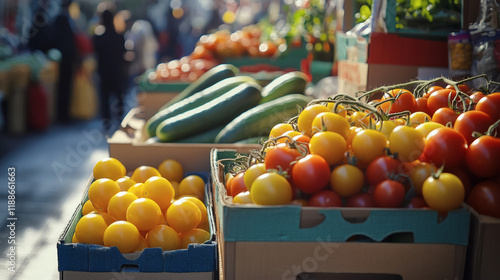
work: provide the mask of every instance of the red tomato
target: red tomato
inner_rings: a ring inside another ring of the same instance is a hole
[[[399,182],[391,180],[384,180],[377,185],[374,190],[374,199],[375,203],[378,207],[391,208],[395,208],[401,206],[404,200],[405,194],[405,189],[404,185]]]
[[[245,185],[244,180],[244,176],[245,172],[241,172],[237,174],[236,174],[232,180],[230,185],[229,187],[229,191],[228,195],[234,197],[239,193],[248,191]]]
[[[484,97],[485,97],[484,93],[481,92],[481,91],[477,91],[473,93],[470,96],[474,105],[473,104],[473,109],[476,109],[476,106],[479,101]]]
[[[493,181],[487,180],[489,181],[484,181],[474,186],[469,194],[466,202],[474,209],[480,214],[500,218],[500,183]]]
[[[318,207],[341,207],[342,205],[342,201],[339,195],[334,192],[330,190],[324,190],[314,194],[309,200],[307,205],[309,206]]]
[[[401,161],[390,156],[381,156],[372,161],[368,166],[366,170],[366,177],[367,181],[370,185],[375,186],[381,182],[385,180],[390,179],[390,177],[403,172]]]
[[[304,193],[308,194],[312,194],[317,192],[323,189],[328,185],[330,177],[330,167],[326,160],[321,156],[314,154],[309,154],[295,163],[292,172],[292,178],[294,183],[296,187]]]
[[[444,107],[437,109],[433,115],[432,116],[432,121],[438,123],[443,124],[445,127],[449,122],[453,126],[456,120],[459,116],[460,114],[456,112],[452,109],[448,107]]]
[[[428,103],[428,98],[422,97],[418,97],[420,98],[416,98],[417,110],[418,111],[423,112],[427,114],[429,114],[428,112],[427,101]]]
[[[460,166],[464,161],[467,148],[467,143],[463,135],[454,129],[446,127],[442,127],[436,129],[429,133],[426,139],[424,149],[421,157],[421,161],[433,163],[438,167],[444,165],[449,169]]]
[[[468,111],[461,114],[457,119],[454,125],[454,129],[461,133],[465,138],[469,146],[475,139],[472,132],[478,132],[482,134],[485,134],[490,126],[494,122],[489,115],[483,112],[479,111],[471,110],[473,111]]]
[[[500,92],[496,92],[490,94],[479,100],[479,101],[476,106],[476,110],[484,112],[490,116],[493,120],[495,122],[500,119]]]
[[[451,89],[442,89],[436,91],[431,94],[428,98],[427,106],[429,115],[432,116],[437,110],[438,109],[444,107],[449,107],[449,102],[452,102],[456,96],[457,92]]]
[[[431,86],[426,92],[423,96],[425,98],[429,98],[430,95],[434,92],[438,90],[444,89],[443,87],[439,86]]]
[[[470,191],[472,187],[472,177],[471,179],[472,174],[471,174],[466,166],[459,166],[461,167],[457,167],[450,170],[445,170],[448,172],[458,177],[462,183],[464,188],[465,193],[466,197]]]
[[[369,208],[376,207],[375,202],[373,195],[374,194],[364,193],[358,193],[348,198],[346,202],[346,207],[364,207]]]
[[[415,197],[411,198],[409,203],[408,203],[406,207],[411,209],[428,208],[429,208],[427,204],[426,204],[424,199],[420,197]]]
[[[268,150],[265,156],[264,161],[267,170],[272,169],[286,171],[290,174],[291,164],[296,161],[302,156],[300,152],[294,148],[290,148],[288,145],[283,143],[272,148]]]
[[[474,140],[468,148],[466,154],[466,162],[467,166],[471,172],[477,176],[484,178],[491,178],[497,176],[500,172],[500,166],[499,162],[500,156],[500,138],[485,135],[478,138]]]
[[[470,90],[471,91],[470,87],[466,84],[461,84],[457,85],[460,91],[465,92],[463,93],[469,94]],[[451,89],[455,90],[455,87],[452,85],[448,85],[447,84],[446,89]]]
[[[417,111],[417,103],[413,94],[409,91],[405,89],[394,89],[385,93],[381,100],[382,101],[392,98],[397,98],[392,102],[386,102],[381,104],[380,107],[384,112],[389,113],[393,113],[405,111],[409,111],[412,113]]]

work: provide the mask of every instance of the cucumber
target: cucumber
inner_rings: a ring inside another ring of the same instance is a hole
[[[160,123],[157,129],[156,134],[161,142],[170,142],[198,134],[218,126],[229,122],[242,113],[257,105],[261,97],[261,91],[262,87],[256,83],[250,82],[246,82],[232,89],[220,96],[210,101],[199,107],[190,110],[173,117],[167,119]]]
[[[286,73],[274,79],[262,89],[262,98],[260,103],[264,103],[286,95],[295,93],[298,94],[304,94],[308,80],[307,75],[302,72],[298,71],[294,71],[292,72]]]
[[[156,136],[156,130],[159,124],[166,119],[200,106],[221,95],[233,88],[245,82],[251,82],[258,83],[255,79],[249,76],[237,76],[224,79],[211,86],[184,99],[161,110],[148,120],[145,125],[147,133],[151,137]]]
[[[240,140],[235,142],[235,144],[262,144],[261,140],[264,141],[268,139],[269,138],[263,137],[250,137],[252,138],[248,138]]]
[[[289,94],[262,104],[260,104],[249,110],[243,113],[228,124],[217,136],[214,143],[233,143],[245,139],[255,137],[268,137],[270,131],[274,125],[288,120],[293,117],[298,115],[298,106],[305,107],[312,99],[311,97],[300,94]]]
[[[225,126],[225,123],[224,125],[220,125],[203,132],[195,134],[195,135],[180,139],[176,141],[170,142],[168,143],[214,143],[215,138],[218,134]]]
[[[165,108],[179,101],[211,86],[224,79],[229,77],[233,77],[239,72],[238,68],[231,64],[220,64],[204,73],[197,79],[177,95],[162,106],[160,110]]]

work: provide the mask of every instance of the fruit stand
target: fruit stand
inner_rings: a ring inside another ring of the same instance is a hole
[[[484,23],[481,12],[474,24],[462,10],[475,1],[355,1],[286,1],[278,5],[279,21],[270,15],[238,29],[227,21],[211,32],[200,35],[190,53],[147,69],[133,81],[134,103],[111,135],[104,137],[106,156],[92,158],[92,172],[80,184],[84,190],[56,243],[57,268],[60,279],[342,279],[499,279],[500,249],[500,92],[498,46],[500,30]],[[47,120],[51,119],[57,60],[34,56],[0,64],[0,89],[8,103],[7,128],[14,134],[23,134],[33,110],[25,106],[29,81],[35,76],[49,97],[45,107]],[[90,141],[88,129],[82,132]]]

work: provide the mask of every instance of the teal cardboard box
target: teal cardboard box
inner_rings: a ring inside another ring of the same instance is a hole
[[[227,279],[253,279],[245,276],[252,269],[254,279],[294,279],[299,275],[312,277],[319,273],[333,277],[352,273],[350,280],[379,273],[380,279],[462,279],[464,270],[466,248],[468,244],[470,213],[467,209],[460,209],[449,213],[447,217],[441,221],[436,212],[431,210],[336,207],[332,208],[302,207],[293,205],[275,206],[235,205],[227,194],[223,183],[227,160],[235,157],[235,151],[213,149],[211,153],[211,163],[219,253],[221,257],[220,275]],[[401,278],[392,278],[396,275]]]

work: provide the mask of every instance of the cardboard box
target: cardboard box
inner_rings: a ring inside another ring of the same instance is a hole
[[[329,279],[462,279],[464,270],[466,249],[468,240],[470,212],[466,209],[460,209],[449,213],[445,220],[439,220],[436,211],[420,209],[397,209],[329,208],[303,207],[292,205],[276,206],[236,205],[232,204],[231,197],[227,196],[223,182],[226,166],[221,159],[234,159],[235,151],[214,149],[211,154],[212,174],[220,264],[220,279],[293,279],[306,276]]]
[[[72,243],[72,237],[78,222],[82,215],[82,207],[88,199],[87,192],[88,188],[94,180],[92,175],[87,182],[87,187],[80,203],[77,207],[64,231],[57,242],[58,262],[58,268],[60,272],[60,279],[110,279],[114,277],[134,277],[139,276],[143,279],[185,279],[214,279],[217,271],[217,251],[212,196],[206,195],[206,204],[210,227],[211,239],[202,244],[191,244],[187,249],[164,251],[160,248],[148,248],[138,253],[123,254],[115,247],[108,247],[97,245],[77,243]],[[185,175],[194,174],[204,178],[206,193],[210,194],[211,183],[210,174],[201,172],[189,172]]]
[[[115,158],[121,161],[127,169],[134,168],[139,164],[149,164],[153,166],[158,166],[161,162],[167,158],[171,158],[177,160],[184,166],[186,170],[196,170],[202,172],[210,172],[210,152],[212,148],[225,149],[235,149],[242,152],[247,152],[260,146],[256,144],[226,144],[204,143],[146,143],[144,125],[149,116],[150,111],[144,111],[140,108],[134,108],[127,114],[122,123],[122,128],[114,133],[112,137],[108,139],[109,150],[110,156]]]
[[[339,92],[353,95],[358,91],[365,91],[374,89],[382,86],[409,82],[423,76],[427,78],[431,73],[435,77],[447,75],[448,71],[448,56],[447,41],[405,37],[397,34],[377,33],[370,34],[369,45],[362,39],[351,38],[342,33],[338,33],[338,39],[336,47],[339,52],[338,75]]]
[[[475,280],[500,279],[500,267],[497,262],[500,260],[500,219],[479,214],[473,210],[471,210],[472,214],[469,247],[467,253],[467,260],[465,272],[466,279]]]

